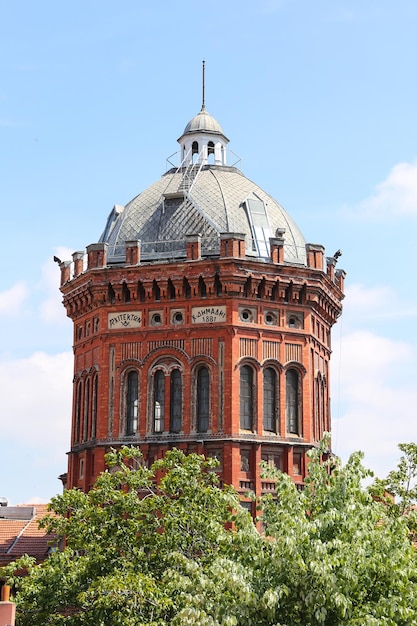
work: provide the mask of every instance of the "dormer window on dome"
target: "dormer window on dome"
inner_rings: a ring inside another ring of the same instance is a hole
[[[248,196],[243,204],[250,226],[252,238],[252,250],[258,257],[270,257],[270,243],[269,241],[272,236],[272,233],[270,225],[266,206],[264,201],[254,193],[253,193]]]

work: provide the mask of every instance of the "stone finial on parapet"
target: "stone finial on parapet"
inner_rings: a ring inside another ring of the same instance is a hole
[[[344,292],[344,280],[346,276],[346,272],[342,269],[339,269],[335,271],[335,282],[343,294]]]
[[[199,260],[201,257],[201,234],[199,233],[192,234],[186,235],[186,254],[187,260]]]
[[[272,262],[276,264],[283,263],[284,261],[284,248],[285,240],[284,235],[286,229],[282,228],[278,228],[276,231],[275,237],[269,239],[270,245],[270,254]]]
[[[333,282],[335,279],[335,267],[339,259],[341,255],[342,257],[342,252],[339,248],[334,254],[332,257],[328,257],[326,258],[327,264],[327,273]]]
[[[82,251],[77,251],[72,254],[72,255],[74,266],[73,276],[75,277],[82,273],[83,271],[83,266],[84,252]]]
[[[60,284],[61,286],[70,280],[71,265],[71,261],[65,261],[60,263],[61,277]]]
[[[88,270],[98,268],[104,268],[107,264],[107,252],[108,244],[103,242],[99,243],[91,244],[87,247],[88,262],[87,266]]]
[[[326,257],[326,266],[327,274],[332,281],[334,282],[335,274],[335,267],[337,262],[335,258],[333,257]]]
[[[227,232],[220,234],[220,257],[226,258],[228,257],[241,258],[245,257],[245,234],[241,233],[235,233]]]
[[[70,273],[71,261],[62,261],[59,257],[55,256],[54,255],[53,260],[53,261],[58,264],[61,272],[60,282],[60,286],[61,286],[70,280]]]
[[[324,271],[324,252],[325,250],[323,246],[319,244],[312,244],[310,243],[306,245],[307,259],[307,263],[308,267],[319,270]]]
[[[131,266],[135,266],[140,264],[140,260],[141,244],[140,240],[131,240],[126,242],[126,265]]]

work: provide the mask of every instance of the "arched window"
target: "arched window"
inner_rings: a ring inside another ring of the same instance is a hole
[[[91,434],[91,438],[96,438],[97,419],[98,397],[98,375],[96,374],[93,381],[93,388],[92,409],[92,413]]]
[[[198,432],[207,432],[209,425],[209,375],[208,368],[204,366],[199,368],[197,375],[197,428]]]
[[[153,401],[153,420],[154,432],[157,433],[163,432],[164,428],[164,411],[165,389],[165,377],[163,371],[157,370],[154,376]]]
[[[171,373],[170,380],[170,432],[177,433],[181,430],[182,414],[182,378],[181,373],[178,369],[174,369]]]
[[[87,379],[85,384],[84,405],[84,414],[83,437],[84,441],[88,440],[89,436],[89,420],[90,414],[89,416],[90,404],[90,379]]]
[[[292,434],[300,434],[300,403],[301,399],[300,388],[300,376],[296,369],[289,369],[286,374],[286,407],[287,431]]]
[[[209,141],[207,145],[207,152],[208,162],[214,164],[215,160],[215,147],[214,142],[210,141]]]
[[[277,377],[276,372],[272,367],[268,367],[264,370],[263,377],[263,427],[265,431],[276,432],[277,397]]]
[[[139,402],[138,387],[138,371],[132,370],[127,374],[126,399],[126,432],[128,436],[136,433],[138,425],[138,406]]]
[[[243,365],[240,371],[240,428],[245,429],[252,430],[253,426],[254,398],[253,389],[253,369],[247,365]]]
[[[76,391],[75,414],[74,442],[76,443],[79,442],[80,437],[80,433],[82,413],[82,383],[80,380],[77,385]]]
[[[324,429],[325,419],[325,396],[324,392],[325,390],[324,383],[324,382],[321,378],[320,383],[320,438],[322,438]]]

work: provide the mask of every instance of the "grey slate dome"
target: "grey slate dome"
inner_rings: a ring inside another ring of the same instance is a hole
[[[226,165],[226,145],[228,141],[217,121],[203,109],[188,123],[180,140],[187,137],[182,146],[183,162],[180,167],[169,170],[156,182],[129,202],[125,207],[115,206],[110,214],[100,241],[108,243],[108,263],[124,262],[126,241],[141,240],[141,261],[186,258],[186,236],[201,233],[201,256],[215,256],[220,254],[220,233],[237,233],[245,235],[246,255],[261,260],[270,258],[269,238],[276,236],[277,229],[285,229],[284,259],[286,263],[306,265],[306,242],[299,228],[279,203],[256,184],[247,178],[235,167]],[[215,157],[212,147],[215,143],[218,157],[216,164],[210,162]],[[198,153],[194,154],[194,146],[199,142]],[[193,147],[185,154],[187,142]]]

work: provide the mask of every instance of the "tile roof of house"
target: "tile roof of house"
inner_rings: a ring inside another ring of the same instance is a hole
[[[39,522],[47,513],[47,504],[38,504],[36,505],[20,505],[17,507],[0,507],[0,565],[3,565],[20,557],[25,554],[35,557],[38,562],[43,560],[47,557],[51,544],[54,540],[54,536],[47,534],[45,530],[38,527]]]

